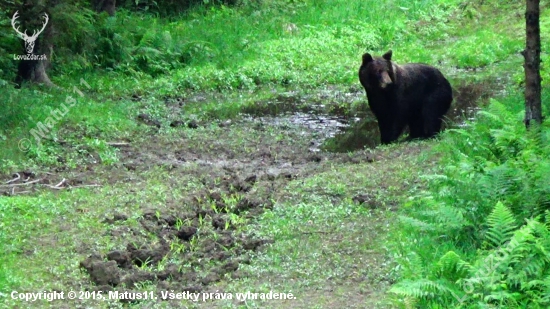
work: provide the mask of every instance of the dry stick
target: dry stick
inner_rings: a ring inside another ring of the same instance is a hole
[[[38,179],[36,180],[24,183],[14,184],[4,185],[0,185],[0,187],[7,187],[22,186],[29,185],[35,183],[36,183],[43,180],[44,179]]]
[[[45,186],[52,188],[53,189],[59,190],[64,189],[64,187],[60,187],[66,180],[64,177],[63,180],[54,186],[48,185]]]
[[[322,231],[307,231],[305,232],[301,232],[301,234],[306,234],[304,235],[313,234],[328,234],[333,232],[331,231],[332,232]]]
[[[131,145],[129,143],[121,142],[107,142],[106,144],[110,146],[127,146]]]
[[[97,184],[90,184],[92,185],[87,185],[73,186],[69,187],[70,189],[79,188],[94,187],[101,187],[101,185]]]
[[[66,180],[64,177],[61,182],[60,182],[56,185],[53,187],[60,187]]]
[[[13,179],[6,182],[4,183],[8,184],[15,181],[19,180],[21,177],[19,173],[16,173],[17,177]]]
[[[49,186],[46,186],[52,189],[58,190],[67,189],[81,188],[92,187],[101,187],[101,185],[95,184],[92,184],[90,185],[71,186],[67,187]]]

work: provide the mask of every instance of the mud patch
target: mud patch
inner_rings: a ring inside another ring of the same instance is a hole
[[[308,92],[304,90],[296,91],[290,91],[278,94],[272,98],[256,101],[246,106],[242,110],[243,113],[256,117],[267,116],[276,116],[286,114],[298,113],[318,115],[337,116],[347,119],[355,117],[361,117],[368,108],[362,104],[364,93],[362,89],[355,87],[348,89],[343,89],[329,86],[323,89],[317,89]]]
[[[379,143],[379,131],[377,122],[374,118],[374,115],[371,116],[353,123],[350,127],[330,138],[325,141],[321,149],[326,151],[337,152],[348,152],[366,148],[374,149]]]
[[[133,192],[150,189],[141,187],[153,175],[162,176],[163,185],[175,192],[161,204],[129,199],[139,205],[139,215],[117,208],[115,212],[106,215],[101,221],[109,226],[105,234],[116,247],[103,252],[82,247],[86,257],[81,262],[81,268],[89,275],[88,289],[127,291],[139,286],[150,286],[159,290],[197,291],[205,292],[220,281],[246,276],[239,266],[243,263],[248,263],[250,251],[257,250],[271,241],[256,236],[245,228],[249,221],[272,207],[274,202],[286,198],[281,195],[289,181],[306,177],[323,168],[325,164],[349,160],[349,156],[328,154],[315,149],[321,142],[349,125],[347,119],[331,116],[296,112],[274,116],[244,117],[233,120],[225,126],[207,125],[195,129],[187,128],[174,132],[169,136],[153,134],[140,143],[130,144],[120,149],[120,163],[111,168],[108,174],[120,174],[116,183],[131,181]],[[357,162],[372,160],[362,154],[357,154]]]
[[[202,181],[206,189],[196,191],[194,195],[179,201],[170,202],[162,209],[154,207],[142,209],[142,216],[138,219],[139,227],[125,227],[131,214],[117,213],[112,216],[107,216],[103,222],[118,226],[112,230],[123,230],[127,233],[109,233],[116,243],[127,243],[125,248],[113,250],[105,253],[95,252],[80,262],[80,267],[88,273],[92,285],[91,290],[115,291],[124,292],[146,284],[156,286],[159,291],[170,290],[202,292],[207,291],[209,286],[218,282],[238,271],[240,263],[248,263],[248,253],[272,241],[255,237],[241,232],[239,219],[246,215],[256,216],[273,206],[268,196],[258,193],[250,193],[258,181],[256,174],[243,178],[225,174],[222,182],[210,181],[205,176]],[[233,198],[239,200],[233,204],[228,201]]]
[[[303,94],[296,92],[286,92],[268,100],[258,101],[244,108],[243,112],[251,116],[247,119],[255,124],[268,125],[285,128],[291,126],[303,127],[303,134],[312,134],[311,145],[307,148],[312,152],[328,151],[339,152],[345,152],[366,147],[375,147],[377,143],[375,138],[377,130],[376,122],[373,123],[373,118],[365,100],[363,90],[352,88],[345,90],[330,87],[315,92]]]

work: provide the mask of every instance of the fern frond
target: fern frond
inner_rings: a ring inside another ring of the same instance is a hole
[[[498,202],[491,213],[487,219],[487,221],[489,228],[486,233],[487,243],[489,246],[494,248],[502,246],[506,242],[510,240],[514,233],[517,228],[517,224],[515,220],[514,216],[510,210],[502,203]]]
[[[461,209],[443,204],[437,208],[432,210],[428,210],[419,212],[418,215],[431,219],[428,221],[437,223],[440,229],[447,230],[447,231],[452,230],[460,229],[469,224],[469,222],[464,217]]]
[[[451,290],[445,283],[440,282],[427,279],[414,280],[416,281],[408,280],[402,281],[394,285],[390,290],[390,292],[401,296],[409,297],[413,297],[419,299],[431,299],[437,296],[441,296],[450,294]]]
[[[437,226],[433,224],[414,218],[407,216],[399,216],[399,220],[404,224],[408,226],[416,229],[419,231],[428,231],[432,232],[437,230]]]
[[[543,295],[543,300],[550,304],[550,273],[544,278],[543,283],[542,291]]]
[[[438,277],[442,277],[447,279],[452,282],[454,282],[463,277],[470,271],[471,265],[462,259],[458,254],[453,251],[449,251],[440,258],[437,264],[438,268]]]
[[[482,116],[496,122],[502,122],[502,120],[500,116],[492,112],[487,111],[483,110],[477,112],[477,115]]]
[[[499,291],[494,291],[489,294],[490,295],[485,296],[483,300],[487,303],[493,303],[491,304],[497,303],[499,304],[498,308],[514,308],[518,305],[516,299],[519,298],[515,293],[511,293],[505,290],[501,290]]]

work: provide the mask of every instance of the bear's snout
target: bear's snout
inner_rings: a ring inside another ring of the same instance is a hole
[[[393,82],[390,77],[388,73],[389,72],[383,72],[380,79],[380,86],[383,90],[384,89],[390,85],[394,83]]]

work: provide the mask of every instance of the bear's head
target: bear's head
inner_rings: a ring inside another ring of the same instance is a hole
[[[369,53],[365,53],[362,58],[362,63],[359,72],[359,79],[365,90],[369,89],[379,89],[381,90],[390,88],[395,82],[394,64],[391,61],[392,53],[391,49],[381,57],[372,57]]]

